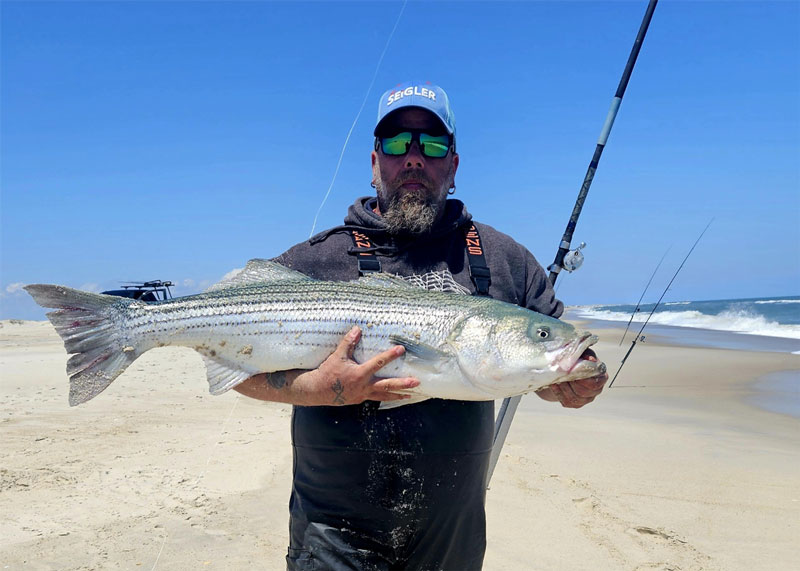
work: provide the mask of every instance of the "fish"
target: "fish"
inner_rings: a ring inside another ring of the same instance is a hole
[[[421,383],[416,387],[397,391],[410,397],[381,403],[382,409],[411,404],[430,398],[466,400],[490,400],[524,394],[556,383],[603,374],[605,364],[580,358],[584,351],[598,340],[597,336],[554,318],[492,298],[423,289],[391,274],[372,274],[350,282],[319,281],[269,260],[254,259],[238,274],[198,294],[149,303],[137,300],[82,291],[59,285],[31,284],[24,288],[40,306],[56,309],[47,315],[70,355],[66,368],[70,383],[69,404],[76,407],[100,394],[141,355],[154,347],[179,346],[193,348],[204,358],[210,394],[220,395],[256,374],[295,369],[316,369],[333,351],[352,326],[359,326],[363,333],[352,358],[361,363],[395,345],[403,345],[406,353],[379,370],[380,377],[417,377]]]

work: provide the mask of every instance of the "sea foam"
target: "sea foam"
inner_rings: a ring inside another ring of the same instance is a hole
[[[764,317],[743,309],[728,309],[714,315],[708,315],[695,310],[683,311],[669,311],[655,312],[649,322],[664,325],[718,330],[746,334],[796,339],[800,339],[800,325],[784,324],[769,320]],[[630,318],[630,313],[600,309],[596,306],[584,306],[572,308],[577,317],[627,323]],[[633,321],[637,323],[642,323],[647,319],[649,312],[642,311],[635,314]]]

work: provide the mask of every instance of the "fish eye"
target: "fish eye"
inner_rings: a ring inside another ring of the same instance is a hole
[[[548,327],[539,327],[536,331],[536,336],[540,338],[541,339],[547,339],[550,335],[550,331]]]

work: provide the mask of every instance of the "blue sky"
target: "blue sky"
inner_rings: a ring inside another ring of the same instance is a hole
[[[168,279],[178,282],[177,294],[195,293],[253,257],[271,257],[308,236],[314,215],[331,181],[342,145],[370,84],[381,53],[404,3],[400,2],[3,2],[0,6],[2,20],[0,148],[1,168],[0,318],[42,319],[44,314],[18,287],[29,282],[57,283],[99,291],[129,280]],[[558,295],[569,304],[635,302],[665,249],[673,247],[653,285],[655,300],[708,220],[716,219],[665,299],[708,299],[799,294],[800,285],[800,2],[684,2],[661,0],[574,237],[588,243],[584,268],[559,279]],[[461,160],[456,191],[476,218],[516,237],[546,266],[554,256],[646,6],[639,2],[408,2],[349,143],[332,193],[320,216],[317,230],[338,224],[355,196],[369,194],[371,135],[379,93],[405,79],[431,80],[448,90],[457,118]]]

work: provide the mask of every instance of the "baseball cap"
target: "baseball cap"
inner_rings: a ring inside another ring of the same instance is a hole
[[[455,118],[449,103],[449,98],[442,88],[427,82],[412,81],[399,84],[393,88],[386,91],[382,96],[379,103],[378,114],[374,135],[377,135],[380,124],[391,112],[407,107],[417,107],[430,111],[440,119],[449,134],[455,136]]]

